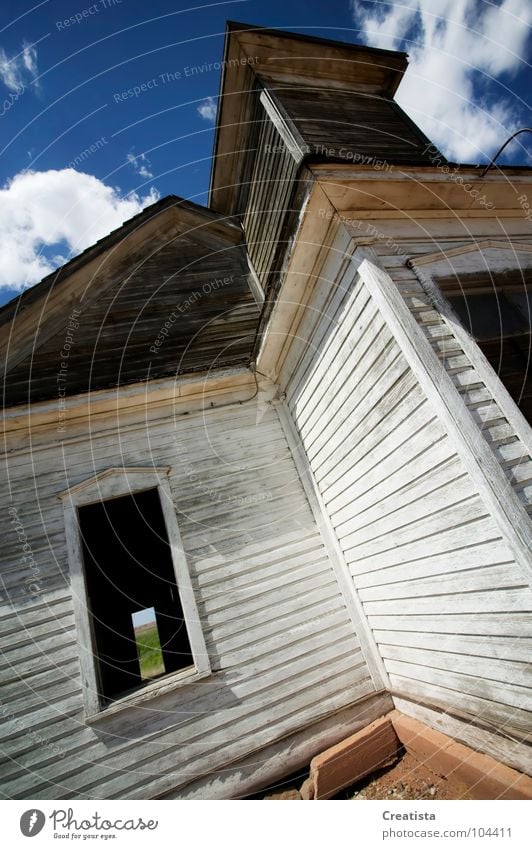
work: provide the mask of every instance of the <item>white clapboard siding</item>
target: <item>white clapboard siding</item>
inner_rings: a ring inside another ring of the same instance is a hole
[[[440,643],[442,650],[449,652],[452,658],[456,660],[456,655],[468,658],[473,649],[477,658],[494,658],[513,661],[521,661],[528,665],[532,651],[532,638],[516,638],[510,642],[503,637],[494,636],[488,641],[481,638],[464,640],[462,635],[450,634],[448,635],[440,635]],[[383,647],[383,652],[386,653],[385,645],[396,652],[400,646],[433,650],[431,635],[421,632],[395,631],[383,631],[375,630],[375,637]],[[512,680],[518,680],[515,676]]]
[[[48,773],[46,785],[39,789],[39,798],[54,798],[52,779],[60,784],[64,798],[95,796],[105,798],[113,793],[124,793],[123,784],[128,781],[128,796],[139,779],[164,775],[165,770],[172,769],[173,786],[188,783],[193,775],[197,776],[198,761],[205,755],[210,759],[211,769],[221,768],[232,759],[225,752],[238,743],[245,752],[247,736],[261,734],[269,740],[277,739],[272,724],[280,716],[291,715],[292,725],[296,711],[314,705],[318,710],[316,689],[321,680],[320,670],[308,671],[302,663],[301,687],[289,685],[277,668],[257,680],[255,676],[245,682],[231,681],[229,692],[223,687],[185,705],[182,713],[177,708],[166,721],[173,729],[157,727],[154,739],[144,741],[141,736],[150,728],[150,720],[145,718],[142,726],[131,730],[131,742],[114,746],[94,745],[94,751],[99,754],[97,762],[76,763],[71,760],[65,765],[57,763]],[[316,655],[323,664],[327,664],[327,673],[323,677],[324,684],[329,685],[326,699],[338,694],[337,684],[353,698],[354,665],[346,669],[345,658],[334,659],[332,646],[328,652],[318,651]],[[17,794],[25,792],[29,779],[23,777],[16,783]],[[154,782],[153,792],[158,793],[167,784]],[[286,673],[294,673],[294,663],[287,664]],[[214,703],[210,709],[205,705],[209,698]],[[179,722],[180,712],[187,717]],[[255,698],[250,696],[250,692],[256,693]]]
[[[120,432],[92,430],[86,441],[17,453],[7,460],[12,499],[39,570],[39,595],[31,598],[19,540],[10,527],[9,516],[2,515],[4,601],[0,618],[0,673],[6,686],[2,710],[3,741],[0,745],[0,773],[5,794],[18,798],[131,798],[175,794],[203,772],[215,771],[376,692],[325,548],[308,503],[275,409],[252,402],[173,419],[172,415],[144,428],[122,426]],[[56,494],[102,470],[114,466],[171,466],[170,484],[212,670],[211,676],[90,727],[83,720],[78,650],[70,593],[62,506]]]
[[[466,546],[458,550],[431,555],[388,566],[381,569],[372,569],[366,573],[356,569],[356,584],[360,591],[369,586],[375,588],[381,585],[386,587],[396,582],[413,581],[419,576],[425,579],[437,575],[450,576],[455,572],[482,566],[488,566],[496,562],[502,564],[508,563],[513,564],[513,559],[508,559],[510,555],[506,544],[500,538]]]
[[[483,721],[516,730],[522,737],[530,727],[531,681],[526,661],[532,630],[527,614],[532,610],[532,592],[488,508],[433,407],[411,371],[394,336],[347,261],[344,244],[344,264],[337,263],[338,279],[329,279],[330,263],[325,272],[330,298],[325,311],[314,310],[312,297],[307,304],[281,375],[287,405],[323,503],[386,668],[393,694],[473,714],[481,710]],[[511,480],[526,487],[529,465],[515,434],[410,270],[403,267],[398,286],[436,352],[440,354],[479,427]],[[392,276],[398,258],[390,256]]]
[[[441,336],[434,334],[434,328],[424,324],[423,317],[433,306],[432,300],[417,278],[415,272],[395,255],[387,254],[381,246],[375,245],[382,264],[395,280],[400,268],[401,283],[398,287],[406,303],[422,328],[433,349],[438,355],[448,374],[465,387],[474,387],[474,393],[467,391],[461,394],[480,430],[492,448],[515,492],[528,509],[532,503],[532,490],[522,487],[522,481],[532,479],[532,460],[525,445],[520,442],[516,433],[509,427],[502,410],[492,392],[486,387],[472,361],[453,332],[453,327],[440,316]],[[494,445],[493,432],[495,427],[503,422],[508,428],[508,434],[519,444],[514,447],[515,458],[521,461],[514,466],[506,464],[506,455]],[[417,257],[434,252],[434,239],[428,239],[424,242],[418,240],[402,244],[402,253],[410,258],[414,264]],[[464,242],[463,237],[456,241],[441,239],[440,250],[462,246]],[[477,256],[478,270],[486,271],[486,265],[479,252]],[[519,260],[516,254],[515,261],[518,267]],[[471,270],[476,270],[473,264]]]

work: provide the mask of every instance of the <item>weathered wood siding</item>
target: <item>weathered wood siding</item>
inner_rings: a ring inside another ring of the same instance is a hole
[[[169,235],[154,241],[142,255],[130,258],[119,274],[106,276],[102,268],[101,278],[91,282],[83,298],[75,302],[65,297],[63,327],[49,338],[45,337],[48,316],[46,302],[36,317],[32,352],[8,372],[5,379],[5,406],[33,403],[44,398],[57,397],[60,388],[69,395],[156,378],[161,376],[249,363],[259,312],[247,280],[248,268],[243,245],[212,237],[199,231],[188,235]]]
[[[297,164],[259,100],[257,95],[256,109],[253,128],[250,134],[251,151],[247,153],[250,166],[249,185],[246,181],[242,188],[242,200],[243,224],[246,236],[247,249],[255,271],[264,289],[268,288],[275,260],[278,253],[282,256],[286,247],[280,240],[285,219],[288,210],[298,168]]]
[[[322,266],[281,374],[288,405],[313,474],[387,669],[393,694],[467,714],[488,727],[502,728],[523,738],[530,734],[532,701],[530,665],[532,593],[509,548],[432,407],[413,374],[394,336],[355,271],[349,234],[343,228]],[[504,421],[492,424],[504,430]]]
[[[392,277],[405,302],[458,390],[477,425],[481,436],[489,445],[513,489],[532,516],[532,459],[527,445],[523,444],[511,422],[507,420],[495,395],[486,385],[471,358],[463,349],[450,322],[446,321],[416,275],[415,271],[406,265],[405,257],[409,257],[414,265],[417,258],[434,253],[434,242],[430,240],[422,241],[403,238],[401,242],[401,252],[390,253],[376,243],[376,251],[382,264]],[[444,251],[464,245],[464,238],[441,238],[438,247]],[[485,259],[478,255],[479,270],[483,270]],[[515,266],[519,268],[519,259],[515,257]],[[421,268],[421,275],[429,269]],[[479,233],[475,241],[482,239]]]
[[[12,452],[7,462],[12,503],[39,572],[30,570],[10,513],[2,513],[2,706],[1,778],[3,793],[16,798],[145,798],[186,793],[186,786],[206,774],[218,775],[218,795],[223,795],[224,770],[228,765],[373,693],[374,688],[341,593],[309,507],[275,410],[253,402],[174,418],[170,416],[134,428],[123,423],[119,432],[95,426],[90,438],[70,431],[61,445]],[[69,582],[63,513],[57,493],[99,471],[118,464],[129,466],[171,466],[170,482],[213,672],[211,676],[90,727],[84,723],[76,639]]]
[[[231,190],[232,200],[226,211],[241,214],[250,258],[263,289],[268,291],[282,265],[284,255],[291,236],[291,217],[297,216],[299,200],[295,200],[294,194],[301,163],[328,161],[365,164],[373,163],[378,169],[393,167],[393,163],[411,162],[429,164],[435,149],[424,135],[391,98],[357,90],[329,89],[319,84],[279,82],[263,79],[258,72],[256,87],[245,92],[245,120],[240,130],[239,144],[242,154],[238,174],[238,185]]]
[[[321,157],[325,160],[352,162],[362,164],[377,160],[391,164],[404,162],[430,164],[430,156],[434,154],[435,149],[421,131],[413,123],[393,99],[375,94],[348,89],[328,88],[318,83],[305,85],[298,81],[298,85],[281,84],[273,88],[276,99],[281,103],[285,113],[308,147],[308,155],[314,158]]]

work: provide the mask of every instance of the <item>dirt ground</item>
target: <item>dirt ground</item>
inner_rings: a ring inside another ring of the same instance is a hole
[[[342,791],[333,798],[348,800],[446,800],[468,799],[467,789],[457,781],[444,778],[436,774],[414,758],[411,754],[407,753],[400,757],[399,761],[392,767],[367,777],[357,784]]]
[[[395,764],[368,776],[356,784],[341,791],[333,799],[340,800],[462,800],[470,798],[466,787],[457,780],[447,779],[436,774],[408,753],[402,753]],[[300,791],[308,773],[300,771],[286,778],[282,781],[249,798],[271,800],[296,800],[302,798]]]

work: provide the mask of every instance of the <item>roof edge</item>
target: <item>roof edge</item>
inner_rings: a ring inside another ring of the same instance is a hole
[[[47,291],[67,279],[90,262],[112,248],[121,241],[156,217],[172,209],[180,208],[191,214],[210,218],[212,222],[224,223],[230,228],[240,231],[239,227],[224,214],[187,200],[176,195],[170,194],[148,206],[64,264],[47,275],[38,282],[19,293],[0,308],[0,328],[8,323],[20,309],[25,309],[40,299]]]
[[[408,54],[403,51],[390,50],[379,48],[374,48],[366,45],[298,33],[290,30],[281,30],[229,20],[226,24],[222,62],[222,69],[217,99],[217,113],[211,160],[208,199],[208,204],[212,207],[218,161],[218,155],[222,130],[221,116],[223,105],[223,98],[230,70],[228,59],[233,37],[235,38],[244,33],[256,33],[269,37],[314,44],[352,52],[357,52],[361,55],[375,56],[381,59],[389,59],[399,63],[399,67],[389,67],[390,80],[387,86],[388,93],[393,97],[401,81],[408,64]]]

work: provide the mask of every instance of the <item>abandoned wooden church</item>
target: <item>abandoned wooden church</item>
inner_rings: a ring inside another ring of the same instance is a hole
[[[4,373],[4,449],[6,508],[2,513],[1,598],[1,787],[4,798],[57,799],[240,798],[309,763],[313,756],[395,709],[524,774],[531,766],[532,389],[527,371],[531,345],[532,225],[523,211],[523,197],[532,198],[532,169],[450,164],[392,99],[408,63],[405,54],[230,23],[226,39],[208,209],[174,196],[163,198],[0,310]]]

